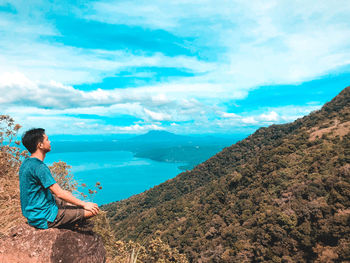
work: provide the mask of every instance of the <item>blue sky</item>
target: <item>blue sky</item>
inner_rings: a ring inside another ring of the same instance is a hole
[[[0,113],[10,115],[25,128],[44,127],[48,134],[109,134],[144,133],[150,130],[165,130],[181,134],[223,133],[227,134],[250,133],[262,126],[290,122],[319,108],[350,84],[350,1],[344,1],[277,1],[206,1],[147,1],[143,0],[125,1],[82,1],[0,0]]]

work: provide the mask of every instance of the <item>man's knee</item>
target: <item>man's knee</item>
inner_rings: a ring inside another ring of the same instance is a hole
[[[94,215],[91,211],[85,210],[84,211],[84,218],[90,218],[95,216],[98,214]]]

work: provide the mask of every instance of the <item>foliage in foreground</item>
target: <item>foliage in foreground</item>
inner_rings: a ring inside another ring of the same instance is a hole
[[[125,241],[117,240],[109,220],[106,216],[106,212],[102,211],[98,216],[93,219],[95,225],[94,232],[98,233],[102,237],[108,256],[107,263],[166,263],[171,262],[184,263],[188,263],[187,259],[184,255],[179,253],[176,249],[172,248],[161,240],[159,236],[153,236],[141,242]]]
[[[8,116],[4,115],[0,115],[0,212],[1,216],[0,225],[0,236],[7,234],[9,229],[19,223],[26,222],[21,213],[19,194],[19,189],[18,172],[21,161],[26,155],[26,152],[22,152],[18,147],[21,142],[15,141],[18,131],[22,127],[19,125],[14,123],[14,120]]]

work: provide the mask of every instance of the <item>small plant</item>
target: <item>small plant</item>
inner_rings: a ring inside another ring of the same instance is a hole
[[[72,193],[77,190],[77,188],[78,182],[74,179],[73,174],[70,173],[71,166],[66,163],[62,161],[58,161],[60,162],[55,162],[50,166],[49,167],[51,171],[51,172],[55,178],[56,182],[59,184],[62,189],[69,191]]]
[[[95,186],[94,184],[94,189],[89,188],[88,190],[88,194],[91,196],[88,198],[92,203],[93,201],[95,196],[99,190],[102,190],[102,187],[100,182],[96,182]],[[82,192],[80,193],[84,199],[87,199],[88,195],[87,195]],[[83,183],[80,185],[84,188],[88,186],[84,183]]]
[[[138,247],[136,251],[136,256],[135,253],[135,248],[132,249],[132,251],[129,263],[137,263],[137,258],[141,248],[142,247]]]

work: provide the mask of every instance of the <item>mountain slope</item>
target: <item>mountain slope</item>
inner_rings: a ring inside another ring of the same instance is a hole
[[[350,124],[350,86],[320,110],[289,124],[272,126],[260,129],[246,139],[228,147],[191,171],[182,173],[176,177],[146,192],[122,201],[103,206],[113,223],[119,239],[131,239],[144,238],[156,233],[181,252],[185,252],[192,262],[237,262],[252,261],[281,262],[336,261],[340,262],[350,258]]]

